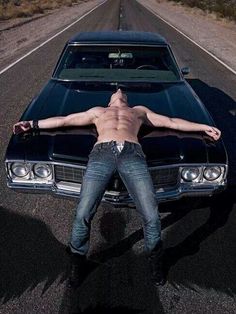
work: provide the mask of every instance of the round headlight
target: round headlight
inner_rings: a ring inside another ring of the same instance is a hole
[[[213,181],[220,177],[221,173],[221,168],[217,166],[215,167],[206,167],[204,170],[204,175],[205,179],[207,179],[209,181]]]
[[[24,163],[16,162],[11,165],[11,170],[13,174],[17,177],[24,177],[28,175],[30,171],[30,166]]]
[[[181,174],[183,179],[186,181],[190,182],[196,180],[200,173],[199,168],[185,168],[183,169]]]
[[[34,167],[34,171],[35,175],[41,178],[47,178],[51,173],[51,169],[49,165],[45,164],[36,164]]]

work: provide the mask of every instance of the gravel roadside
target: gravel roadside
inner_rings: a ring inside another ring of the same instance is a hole
[[[219,19],[213,14],[208,14],[200,9],[187,7],[177,3],[165,0],[137,0],[142,4],[156,13],[172,25],[174,26],[201,46],[225,63],[235,71],[236,71],[236,23],[224,19]]]
[[[228,65],[236,72],[236,23],[221,19],[217,19],[214,15],[210,15],[199,9],[186,7],[176,3],[165,0],[137,0],[142,4],[151,9],[167,21],[176,27],[188,36]],[[0,23],[0,70],[1,70],[15,60],[23,55],[28,51],[32,49],[74,21],[80,16],[94,7],[98,4],[103,2],[103,0],[91,0],[71,7],[64,7],[51,12],[43,16],[36,16],[32,19],[22,19],[8,21]]]
[[[43,15],[39,15],[29,18],[14,19],[7,21],[1,21],[0,26],[0,71],[32,49],[36,47],[61,30],[78,19],[81,16],[105,0],[90,0],[86,2],[82,2],[71,7],[62,7],[49,12]]]

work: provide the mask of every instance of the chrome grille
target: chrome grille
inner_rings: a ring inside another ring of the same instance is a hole
[[[172,167],[170,168],[164,168],[150,169],[150,171],[154,186],[157,188],[165,188],[172,187],[176,186],[178,182],[179,172],[179,168],[177,167]]]
[[[162,168],[150,169],[151,176],[154,184],[155,188],[170,188],[176,186],[178,183],[179,171],[179,167],[173,167],[171,168]],[[55,165],[55,175],[56,181],[64,181],[77,183],[81,183],[85,172],[85,168],[80,168],[70,167],[62,165]],[[109,183],[108,190],[126,190],[120,178],[116,176],[117,177],[113,177]]]
[[[55,165],[55,175],[56,181],[65,181],[78,183],[82,183],[82,179],[85,172],[85,168],[79,168],[71,167],[60,165]]]

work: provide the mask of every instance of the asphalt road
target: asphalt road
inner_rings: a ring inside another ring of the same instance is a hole
[[[0,171],[0,220],[1,240],[0,296],[1,300],[0,313],[8,314],[59,313],[151,313],[209,313],[220,314],[236,312],[235,298],[236,288],[236,251],[235,247],[236,199],[236,118],[228,112],[235,107],[236,93],[236,77],[213,59],[133,0],[126,1],[108,0],[104,5],[0,76],[0,158],[1,162]],[[188,81],[203,101],[221,130],[229,156],[230,167],[229,176],[229,188],[219,196],[203,201],[199,199],[188,199],[160,206],[162,221],[163,237],[169,262],[168,283],[159,289],[152,287],[146,261],[143,252],[143,238],[140,221],[134,209],[127,208],[115,209],[108,205],[101,205],[93,221],[91,239],[90,259],[99,262],[91,264],[91,270],[81,289],[71,290],[66,287],[66,278],[68,274],[68,258],[65,253],[65,246],[69,238],[76,202],[44,195],[35,195],[15,193],[6,187],[5,173],[3,161],[5,152],[11,133],[12,124],[19,119],[26,106],[48,80],[64,44],[74,33],[85,30],[109,30],[139,30],[160,32],[170,43],[181,67],[187,65],[192,69]]]

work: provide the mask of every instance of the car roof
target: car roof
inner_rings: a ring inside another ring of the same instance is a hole
[[[68,44],[125,44],[131,44],[152,45],[167,45],[166,40],[160,35],[156,33],[149,32],[133,31],[103,31],[99,32],[82,32],[77,34],[68,41]]]

